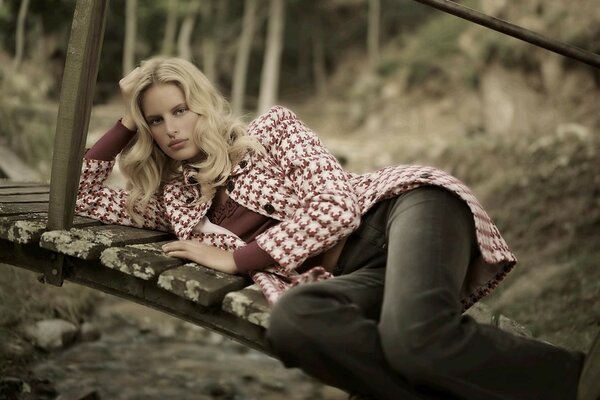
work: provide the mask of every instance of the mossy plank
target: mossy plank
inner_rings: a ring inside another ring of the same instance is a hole
[[[47,213],[25,213],[25,214],[2,216],[0,218],[0,238],[16,243],[23,244],[37,242],[46,229],[47,221]],[[99,222],[89,218],[77,216],[74,220],[74,225],[80,227],[85,227],[99,224]]]
[[[36,194],[26,194],[4,195],[0,196],[0,203],[30,203],[34,202],[43,203],[48,203],[49,199],[49,193],[38,193]]]
[[[135,246],[128,246],[124,247],[111,247],[104,250],[101,254],[100,259],[102,264],[108,268],[115,269],[127,274],[132,275],[145,280],[151,280],[167,270],[176,267],[183,265],[184,261],[180,259],[166,256],[161,250],[157,251],[133,247]],[[137,246],[146,246],[150,247],[152,244]],[[159,242],[164,244],[165,242]]]
[[[118,225],[101,225],[82,229],[78,228],[74,228],[67,230],[48,231],[43,234],[40,241],[40,246],[49,250],[79,258],[89,260],[99,258],[102,251],[110,247],[119,247],[127,245],[160,241],[173,237],[170,233],[157,231],[153,231]]]
[[[229,293],[223,298],[222,309],[227,312],[256,325],[268,328],[270,308],[266,299],[259,289],[257,285],[253,285],[238,291],[234,291]]]
[[[243,277],[224,273],[192,263],[189,263],[182,266],[165,271],[158,277],[158,286],[186,299],[191,300],[204,306],[211,306],[220,304],[226,294],[231,291],[239,290],[247,285],[247,279]]]
[[[0,216],[18,215],[28,213],[47,213],[48,209],[48,203],[0,203]]]
[[[0,187],[0,196],[9,195],[32,194],[38,194],[49,193],[49,186],[44,185],[42,186],[16,187],[10,187],[6,188]]]

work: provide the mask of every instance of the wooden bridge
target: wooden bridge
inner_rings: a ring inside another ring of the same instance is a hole
[[[176,238],[168,233],[114,225],[106,225],[92,219],[76,216],[73,221],[73,227],[67,230],[48,230],[49,185],[0,180],[0,262],[24,268],[40,274],[40,281],[47,282],[47,276],[52,279],[61,278],[134,301],[215,331],[268,354],[264,340],[264,332],[268,324],[269,308],[263,295],[248,278],[221,273],[183,260],[166,256],[161,249],[161,245]],[[480,322],[492,324],[518,334],[529,335],[526,329],[502,315],[495,315],[484,304],[478,304],[468,312]]]
[[[50,186],[42,184],[0,180],[0,263],[21,267],[40,274],[41,282],[60,286],[65,279],[149,306],[213,330],[266,353],[264,334],[269,315],[266,300],[247,278],[220,273],[202,266],[166,256],[161,249],[163,242],[176,239],[167,233],[103,224],[91,219],[74,216],[74,206],[91,108],[105,23],[108,0],[77,0],[69,43],[60,99]],[[554,43],[533,33],[494,19],[487,26],[513,35],[595,66],[600,66],[600,56],[567,45]],[[480,322],[493,324],[516,333],[527,334],[526,330],[501,315],[494,316],[485,305],[477,305],[469,312]],[[446,0],[416,0],[483,24],[487,21],[482,15],[470,11],[465,14],[461,6]]]

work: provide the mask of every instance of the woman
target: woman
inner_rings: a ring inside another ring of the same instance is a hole
[[[175,232],[179,240],[163,246],[167,255],[187,259],[223,272],[251,275],[273,306],[267,338],[272,351],[289,367],[298,367],[326,383],[350,392],[386,399],[464,398],[468,399],[595,399],[600,390],[591,386],[598,356],[588,356],[583,374],[584,355],[512,335],[491,327],[480,325],[461,313],[496,286],[517,260],[471,191],[455,178],[431,167],[396,166],[359,176],[345,172],[317,138],[291,111],[276,106],[245,127],[230,114],[227,103],[194,65],[179,59],[154,58],[147,61],[119,82],[128,108],[123,118],[86,154],[77,204],[77,213],[107,222]],[[121,168],[129,182],[127,191],[110,190],[102,185],[122,149]]]

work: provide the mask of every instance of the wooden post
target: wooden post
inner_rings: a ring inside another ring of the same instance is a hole
[[[67,229],[71,227],[73,216],[84,147],[87,134],[105,26],[108,4],[108,0],[77,0],[73,18],[61,90],[53,154],[47,230]],[[62,256],[46,268],[45,281],[57,285],[62,285]]]

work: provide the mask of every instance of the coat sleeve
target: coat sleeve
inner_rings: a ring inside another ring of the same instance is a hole
[[[257,244],[269,254],[279,265],[288,270],[293,270],[309,257],[327,250],[358,227],[361,215],[356,194],[349,183],[349,174],[343,170],[336,158],[323,146],[317,136],[290,111],[281,107],[275,107],[267,114],[271,120],[259,125],[264,126],[263,131],[259,132],[264,138],[267,155],[272,161],[278,172],[283,174],[286,184],[290,185],[301,204],[290,217],[256,237]]]
[[[80,179],[75,212],[79,215],[95,219],[108,224],[115,224],[171,232],[172,228],[166,215],[161,195],[154,195],[147,206],[142,210],[138,210],[143,219],[141,224],[137,222],[130,216],[125,207],[127,192],[123,190],[113,189],[104,185],[111,172],[115,161],[84,159]]]

